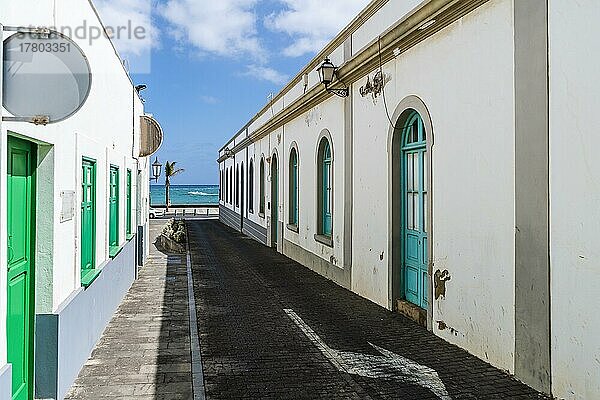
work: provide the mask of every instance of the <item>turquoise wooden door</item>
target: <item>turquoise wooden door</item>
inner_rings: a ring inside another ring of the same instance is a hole
[[[278,205],[279,201],[278,180],[278,164],[277,157],[273,154],[271,164],[271,203],[272,239],[272,243],[273,247],[277,247],[278,238],[279,220]]]
[[[119,223],[118,225],[119,217],[119,171],[117,167],[110,167],[109,204],[109,245],[111,249],[111,254],[119,245]]]
[[[35,165],[35,145],[25,141],[9,137],[8,142],[8,270],[7,278],[8,282],[7,326],[8,363],[12,364],[12,399],[17,400],[33,399],[33,342],[34,320],[34,231],[35,219],[34,215],[35,199],[34,189],[35,185],[34,177]]]
[[[402,232],[403,276],[405,299],[422,308],[427,308],[428,301],[427,294],[428,289],[427,222],[427,189],[426,134],[421,117],[415,111],[408,119],[403,130],[402,165]]]

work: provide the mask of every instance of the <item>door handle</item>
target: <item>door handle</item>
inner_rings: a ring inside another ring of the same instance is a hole
[[[8,238],[8,263],[9,263],[13,260],[14,256],[14,252],[11,245],[12,239],[12,235],[9,235]]]

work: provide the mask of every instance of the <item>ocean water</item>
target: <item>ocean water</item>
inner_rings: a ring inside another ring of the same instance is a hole
[[[215,205],[219,204],[219,185],[173,185],[172,183],[170,190],[171,206],[184,205]],[[150,189],[151,205],[165,205],[165,185],[151,185]]]

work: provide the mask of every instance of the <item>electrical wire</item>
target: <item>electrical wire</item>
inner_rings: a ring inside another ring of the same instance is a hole
[[[395,130],[398,130],[395,123],[392,120],[389,113],[385,91],[385,76],[383,70],[382,56],[381,47],[381,35],[378,38],[378,45],[379,67],[379,71],[381,75],[382,83],[382,96],[386,115],[391,127]]]

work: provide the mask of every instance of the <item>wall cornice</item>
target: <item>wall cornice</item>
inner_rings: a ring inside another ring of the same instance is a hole
[[[338,74],[339,80],[351,85],[379,67],[380,62],[385,64],[394,58],[394,49],[400,49],[401,54],[410,49],[485,3],[490,0],[431,0],[423,3],[371,42],[352,58],[339,67]],[[322,85],[316,85],[305,94],[275,115],[231,149],[235,153],[241,150],[301,115],[312,108],[330,98],[333,94],[327,93]],[[380,8],[388,1],[373,1],[359,16],[322,51],[273,99],[273,104],[289,91],[302,77],[307,72],[317,67],[322,58],[341,45],[346,38],[359,27]],[[269,109],[272,103],[270,102],[243,128],[223,147],[221,151],[229,145],[238,135],[244,131],[261,115]],[[434,19],[436,23],[426,29],[418,29],[425,23]],[[222,156],[217,159],[219,163],[225,160],[226,156]]]
[[[353,20],[322,50],[275,96],[241,129],[219,150],[224,150],[233,140],[241,134],[255,121],[263,114],[270,110],[271,106],[292,90],[296,84],[300,82],[305,74],[314,71],[324,58],[332,53],[336,49],[342,45],[346,39],[352,35],[356,31],[370,18],[386,4],[390,1],[388,0],[372,0],[360,14]]]

